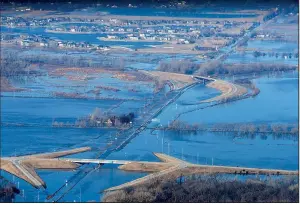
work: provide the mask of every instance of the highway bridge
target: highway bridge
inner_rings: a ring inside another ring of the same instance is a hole
[[[210,82],[218,80],[210,77],[208,77],[197,75],[194,76],[192,76],[193,78],[199,80],[203,81],[204,85],[206,82]]]
[[[111,160],[95,159],[81,159],[65,158],[59,158],[58,160],[62,161],[66,161],[79,164],[93,163],[94,164],[109,164],[124,165],[129,163],[133,161],[119,160]]]
[[[77,164],[69,161],[55,159],[59,157],[80,153],[91,150],[91,147],[81,147],[83,148],[78,148],[64,151],[49,153],[38,154],[28,155],[16,157],[4,157],[0,158],[0,169],[3,170],[20,178],[31,184],[34,188],[46,188],[46,184],[38,175],[34,169],[52,169],[61,170],[74,169],[81,166]]]
[[[264,169],[241,167],[218,166],[202,165],[198,165],[190,163],[162,153],[154,153],[155,156],[159,158],[162,162],[137,161],[123,160],[90,159],[70,158],[59,158],[59,157],[82,152],[89,151],[90,147],[79,148],[65,151],[49,153],[31,155],[16,157],[4,157],[0,159],[1,166],[0,164],[1,169],[18,177],[26,181],[36,188],[46,188],[46,184],[38,175],[35,171],[35,169],[52,169],[59,170],[74,169],[83,164],[100,164],[98,165],[112,164],[119,165],[119,170],[130,171],[153,172],[145,177],[105,190],[108,191],[118,190],[126,187],[133,186],[165,175],[173,173],[180,170],[184,170],[189,168],[193,168],[193,172],[206,173],[204,172],[227,173],[236,173],[238,172],[243,173],[245,172],[251,174],[292,174],[297,175],[298,171],[279,170],[271,169]]]

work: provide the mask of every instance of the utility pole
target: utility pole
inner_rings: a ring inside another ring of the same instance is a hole
[[[182,147],[181,159],[183,160],[183,149]]]
[[[22,193],[22,195],[25,202],[26,199],[25,194],[25,190],[23,188]]]
[[[164,140],[164,131],[163,131],[162,144],[162,153],[164,153],[164,144],[163,146]]]
[[[81,199],[81,186],[80,189],[80,195],[79,196],[80,202],[82,202]]]

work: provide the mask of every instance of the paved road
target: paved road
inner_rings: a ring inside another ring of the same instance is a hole
[[[10,161],[20,172],[18,173],[22,174],[19,176],[21,176],[28,180],[27,182],[30,182],[34,187],[39,188],[44,188],[45,186],[45,184],[40,181],[35,177],[38,175],[33,175],[21,164],[22,158],[21,159],[15,158],[1,158],[4,160]]]
[[[220,55],[213,59],[207,62],[208,63],[213,63],[214,61],[218,61],[222,59],[222,61],[224,61],[227,55],[228,55],[234,52],[238,44],[247,38],[250,38],[252,34],[258,30],[258,29],[263,28],[271,22],[272,20],[273,19],[278,17],[278,15],[270,19],[269,20],[264,22],[264,21],[259,25],[244,33],[244,35],[238,38],[236,42],[228,47],[228,46],[221,49],[221,50],[225,52],[220,54]]]
[[[138,122],[139,126],[135,129],[133,128],[123,131],[121,135],[116,137],[117,139],[113,141],[113,142],[109,147],[99,154],[99,157],[105,158],[112,152],[117,151],[121,149],[127,145],[131,140],[144,130],[145,130],[148,124],[151,123],[152,119],[156,117],[160,112],[184,93],[185,91],[199,83],[196,82],[185,87],[179,90],[173,91],[175,92],[170,92],[171,99],[163,102],[160,100],[164,97],[164,93],[156,95],[157,99],[153,101],[153,105],[143,111],[146,112],[150,115],[147,117],[143,117],[143,120]],[[55,192],[50,196],[49,202],[56,202],[61,200],[73,187],[77,185],[77,183],[87,175],[91,173],[99,167],[95,168],[87,164],[84,169],[90,169],[85,171],[81,170],[76,174],[70,178],[69,178],[68,182],[68,186],[63,185]]]
[[[212,171],[220,173],[226,173],[241,172],[255,174],[259,173],[260,174],[272,174],[293,175],[298,175],[298,171],[281,170],[273,169],[265,169],[253,168],[239,167],[223,166],[207,165],[203,165],[193,164],[182,161],[178,163],[176,161],[173,166],[169,168],[159,172],[147,175],[147,176],[140,178],[130,182],[125,183],[121,185],[110,188],[105,190],[106,192],[109,191],[113,191],[122,189],[128,187],[134,186],[165,175],[173,172],[179,170],[189,167],[198,167],[200,171],[198,172],[203,173],[204,173],[203,169],[207,169],[208,173],[210,170]],[[197,172],[197,169],[193,169],[193,172]]]
[[[104,190],[106,191],[111,191],[120,190],[120,189],[128,187],[137,185],[154,179],[170,173],[187,167],[187,164],[183,162],[175,165],[169,168],[159,172],[153,173],[141,178],[134,180],[130,182],[125,183],[121,185]]]
[[[80,159],[66,158],[62,158],[58,160],[60,160],[70,161],[70,162],[83,164],[86,163],[103,164],[113,164],[122,165],[127,164],[132,162],[133,161],[121,160],[111,160],[95,159]]]

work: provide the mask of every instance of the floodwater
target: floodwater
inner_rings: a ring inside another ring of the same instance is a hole
[[[265,76],[255,79],[254,82],[260,90],[260,94],[256,97],[214,107],[188,113],[181,116],[179,120],[187,121],[191,123],[206,123],[210,124],[215,123],[243,123],[247,122],[258,123],[283,122],[290,123],[296,123],[298,120],[298,73],[294,72],[287,75],[275,76]],[[185,107],[181,108],[185,110]]]
[[[3,156],[10,156],[35,153],[56,151],[71,148],[86,146],[91,146],[93,151],[71,156],[81,158],[95,158],[98,153],[105,149],[114,137],[116,131],[107,129],[63,128],[51,128],[52,121],[66,121],[73,122],[79,117],[87,116],[97,107],[103,110],[109,109],[117,105],[120,101],[107,100],[52,99],[48,98],[22,98],[12,97],[22,93],[1,93],[8,97],[1,97],[1,123],[22,123],[26,126],[1,126],[1,152]],[[237,138],[230,134],[221,134],[202,132],[191,134],[145,130],[122,149],[109,155],[108,159],[159,161],[152,152],[162,152],[187,161],[202,164],[208,164],[268,168],[298,170],[298,140],[294,138],[279,138],[271,135]],[[214,97],[220,93],[201,84],[187,91],[157,117],[161,123],[153,122],[148,126],[167,125],[181,112],[180,120],[190,123],[204,123],[208,124],[219,123],[271,123],[275,122],[286,123],[298,123],[298,72],[291,73],[282,75],[266,75],[252,80],[261,91],[258,96],[218,106],[197,110],[197,108],[204,107],[209,104],[197,104],[202,100]],[[77,184],[61,201],[99,201],[103,190],[146,175],[145,173],[119,171],[115,166],[105,166],[99,170],[93,171]],[[79,171],[78,170],[65,172],[56,171],[38,171],[39,175],[47,184],[47,192],[39,191],[20,179],[1,171],[6,178],[19,184],[19,188],[25,191],[25,197],[17,196],[16,201],[45,201],[46,193],[53,193],[63,185],[67,185],[66,181]],[[78,42],[87,41],[94,44],[113,45],[124,45],[138,48],[153,45],[156,43],[99,41],[100,34],[69,34],[47,33],[44,28],[8,28],[0,26],[2,32],[38,34],[63,40],[69,40]],[[178,13],[170,8],[154,12],[146,9],[135,9],[134,15],[153,15],[190,17],[186,13],[192,13],[192,17],[218,17],[223,18],[252,17],[252,14],[210,14],[201,12],[197,10]],[[24,86],[35,91],[24,93],[36,97],[58,90],[51,84],[55,82],[50,78],[41,78]],[[286,44],[282,45],[275,42],[250,42],[247,47],[272,49],[288,53],[291,49],[297,49],[297,44]],[[140,83],[137,88],[141,92],[133,93],[126,92],[123,88],[131,82],[122,84],[122,96],[127,97],[131,96],[141,99],[150,94],[153,87],[148,87]],[[126,101],[121,106],[114,109],[113,113],[127,113],[131,111],[135,111],[143,105],[145,101]],[[153,56],[153,61],[148,61],[132,63],[129,67],[136,69],[155,69],[158,61]],[[94,79],[89,82],[94,85],[102,81],[112,86],[119,86],[119,80],[107,78]],[[130,15],[133,9],[107,9],[111,14]],[[159,60],[172,60],[172,56],[159,54]],[[67,86],[70,82],[64,79],[54,79],[60,83]],[[131,58],[138,57],[146,59],[146,55],[141,56],[133,54]],[[186,59],[186,56],[176,56],[176,59]],[[105,90],[102,94],[109,95]],[[68,91],[74,91],[71,87]]]
[[[248,48],[252,48],[260,50],[271,50],[277,52],[290,52],[297,51],[298,49],[298,43],[281,41],[271,40],[251,40],[246,44],[248,44],[247,46]]]
[[[282,58],[282,56],[280,54],[276,59],[276,56],[272,56],[274,57],[268,55],[264,56],[256,57],[251,53],[242,53],[238,52],[240,53],[235,53],[231,55],[227,58],[225,62],[228,63],[241,63],[245,64],[252,63],[274,63],[278,64],[297,65],[298,63],[298,58],[295,58],[293,55],[292,58]]]
[[[296,170],[298,166],[298,140],[294,138],[279,138],[269,135],[263,137],[257,134],[253,137],[237,138],[230,134],[220,134],[204,132],[193,134],[187,134],[168,131],[167,132],[146,130],[136,137],[124,148],[109,155],[108,159],[152,161],[159,161],[151,152],[163,152],[184,160],[196,163],[222,165]],[[88,101],[57,99],[24,99],[8,97],[1,97],[2,122],[25,122],[33,124],[39,123],[45,127],[1,127],[1,134],[2,152],[4,156],[11,156],[21,154],[50,151],[83,146],[92,146],[94,151],[73,156],[81,158],[93,158],[100,150],[106,146],[114,132],[109,130],[92,129],[52,128],[49,125],[54,118],[63,121],[71,121],[80,116],[84,116],[92,112],[95,107],[106,109],[114,105],[114,101]],[[251,122],[255,123],[268,122],[283,122],[296,123],[298,119],[297,114],[298,110],[297,87],[298,82],[297,73],[291,73],[281,76],[264,76],[254,80],[261,92],[257,97],[246,99],[228,104],[191,112],[179,118],[190,123],[200,122],[204,123],[241,122]],[[127,182],[146,175],[145,173],[124,172],[119,170],[114,166],[105,166],[99,170],[93,171],[77,184],[61,201],[83,201],[98,200],[104,195],[100,192],[107,188]],[[183,112],[196,107],[198,101],[216,96],[220,93],[201,84],[187,91],[157,117],[163,125],[177,116],[175,113]],[[66,172],[38,171],[48,185],[47,192],[52,193],[60,187],[77,171]],[[25,201],[44,201],[46,194],[41,191],[38,197],[38,191],[20,179],[14,178],[15,182],[19,182],[20,188],[25,190]],[[117,113],[123,111],[130,107],[134,108],[137,104],[129,101],[124,103],[122,108],[116,109]],[[23,196],[18,196],[16,201],[24,201]],[[11,175],[4,173],[7,178],[13,179]],[[154,122],[150,126],[160,125]]]
[[[141,7],[143,8],[102,8],[97,11],[106,12],[113,15],[123,15],[132,16],[130,15],[139,16],[156,16],[177,17],[198,18],[243,18],[256,17],[257,15],[258,14],[252,13],[209,13],[207,8],[206,10],[197,8],[193,9],[181,9],[181,10],[169,8],[159,8],[161,9],[155,8],[157,9],[149,8],[145,8]]]
[[[150,83],[136,82],[121,80],[117,78],[113,77],[113,75],[105,73],[100,75],[98,74],[89,74],[87,80],[71,80],[67,77],[79,77],[83,75],[79,73],[69,72],[64,76],[40,76],[33,79],[28,79],[24,81],[13,81],[13,86],[21,88],[26,89],[20,92],[6,92],[2,93],[2,96],[13,97],[53,97],[55,93],[78,93],[85,97],[89,99],[93,99],[97,97],[92,91],[98,90],[96,86],[109,86],[107,87],[118,89],[117,91],[107,90],[100,88],[99,96],[101,97],[125,99],[130,98],[138,100],[142,99],[152,94],[154,88],[154,84]],[[135,91],[134,97],[131,92],[131,89]]]

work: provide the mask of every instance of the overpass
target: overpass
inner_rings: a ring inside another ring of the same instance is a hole
[[[98,164],[109,164],[124,165],[132,162],[133,161],[119,160],[111,160],[95,159],[81,159],[65,158],[60,158],[57,160],[64,161],[80,164],[85,164],[89,163]]]
[[[135,162],[133,161],[124,165],[120,166],[119,165],[119,169],[127,171],[131,171],[152,172],[152,173],[144,177],[110,188],[105,190],[105,192],[120,190],[124,188],[135,186],[147,182],[152,181],[158,178],[171,178],[175,179],[183,175],[185,176],[193,174],[218,173],[235,174],[248,174],[285,175],[298,175],[298,171],[281,170],[273,169],[261,169],[257,168],[237,167],[224,166],[206,165],[193,164],[170,156],[165,154],[158,153],[154,153],[155,156],[159,158],[162,162],[147,162],[149,163],[141,162]]]
[[[211,82],[216,81],[218,80],[210,77],[201,76],[199,75],[195,75],[191,77],[194,77],[192,78],[203,81],[204,85],[205,84],[208,82]]]
[[[138,185],[138,184],[152,180],[163,176],[165,178],[170,175],[179,174],[187,175],[190,173],[223,173],[234,174],[238,173],[245,174],[254,174],[297,175],[299,171],[294,171],[270,169],[264,169],[241,167],[203,165],[193,164],[165,154],[159,153],[153,153],[161,162],[138,161],[126,160],[115,160],[93,159],[67,158],[58,158],[64,156],[88,151],[92,148],[86,147],[57,152],[22,156],[18,157],[4,157],[0,159],[0,169],[12,174],[26,181],[36,188],[46,188],[46,184],[38,175],[35,171],[35,169],[44,169],[67,170],[77,169],[80,165],[88,163],[101,165],[108,164],[112,164],[119,165],[119,170],[130,171],[151,172],[149,175],[121,185],[107,189],[106,191],[110,191],[119,190],[126,187]]]
[[[59,160],[55,158],[79,153],[91,150],[91,147],[81,147],[83,148],[78,148],[64,151],[49,153],[38,154],[28,155],[16,157],[4,157],[0,158],[0,169],[3,170],[20,178],[31,184],[34,188],[46,188],[46,184],[38,175],[34,169],[48,169],[65,170],[69,170],[74,169],[80,166],[79,164],[73,163],[69,161]]]

